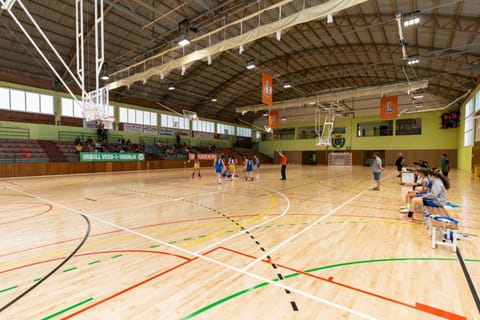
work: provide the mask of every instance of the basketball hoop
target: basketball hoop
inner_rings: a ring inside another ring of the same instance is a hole
[[[104,125],[104,129],[113,130],[114,128],[114,117],[110,117],[106,116],[102,121],[103,125]]]
[[[82,107],[83,115],[86,121],[93,121],[100,120],[102,121],[109,118],[107,114],[108,114],[109,99],[108,98],[108,88],[102,88],[90,92],[89,91],[83,99],[83,105]]]
[[[183,114],[185,119],[194,121],[198,120],[198,117],[196,112],[191,111],[183,109]]]

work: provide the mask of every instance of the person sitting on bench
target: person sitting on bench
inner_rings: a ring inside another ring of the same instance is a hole
[[[420,185],[415,185],[412,191],[408,191],[405,197],[406,201],[406,206],[400,207],[400,212],[405,213],[410,211],[411,204],[411,200],[416,197],[420,197],[429,192],[432,186],[432,180],[428,177],[429,170],[424,168],[418,168],[416,172],[417,176],[419,177]]]
[[[450,184],[448,179],[438,170],[431,169],[428,174],[432,182],[432,186],[429,192],[419,197],[416,197],[411,200],[411,205],[408,212],[408,217],[411,218],[413,217],[413,212],[418,210],[418,208],[422,208],[425,204],[432,204],[438,207],[443,207],[447,202],[446,194],[446,190],[450,188]]]

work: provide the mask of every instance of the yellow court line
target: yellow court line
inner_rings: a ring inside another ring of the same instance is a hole
[[[184,248],[188,248],[216,237],[221,235],[223,236],[228,231],[232,231],[238,227],[239,228],[249,223],[254,222],[258,220],[272,210],[272,209],[275,204],[275,197],[269,192],[262,190],[265,195],[271,199],[270,204],[267,208],[257,215],[251,218],[244,220],[239,220],[239,225],[231,226],[227,228],[220,230],[195,241],[190,242],[186,245],[180,247]]]

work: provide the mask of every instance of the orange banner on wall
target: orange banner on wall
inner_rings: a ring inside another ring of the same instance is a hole
[[[398,96],[390,96],[388,97],[383,97],[381,98],[380,113],[380,119],[393,119],[397,118],[398,112]]]
[[[272,128],[278,128],[279,126],[279,112],[277,111],[273,111],[269,112],[269,127]]]
[[[272,81],[272,76],[266,73],[262,73],[262,102],[268,105],[272,105],[273,90]]]

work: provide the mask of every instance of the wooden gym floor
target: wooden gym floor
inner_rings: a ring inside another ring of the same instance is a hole
[[[202,178],[191,178],[191,169],[183,169],[105,174],[0,179],[0,309],[0,319],[337,319],[480,319],[474,291],[465,278],[467,273],[475,289],[480,289],[480,180],[462,172],[452,171],[448,200],[460,208],[449,209],[449,213],[460,220],[459,250],[466,267],[465,273],[456,254],[443,245],[432,250],[430,240],[419,216],[411,223],[398,210],[409,187],[400,185],[394,168],[390,167],[383,173],[381,191],[370,190],[374,186],[371,167],[288,166],[286,181],[280,181],[279,165],[262,166],[259,181],[246,181],[242,178],[217,184],[212,168],[202,167]]]

